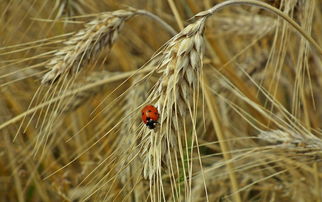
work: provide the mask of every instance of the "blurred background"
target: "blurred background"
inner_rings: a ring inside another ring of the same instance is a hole
[[[322,119],[322,60],[321,51],[315,48],[285,20],[261,8],[248,5],[229,5],[207,19],[204,36],[206,47],[201,75],[197,80],[206,83],[208,94],[204,95],[204,89],[198,90],[199,101],[196,105],[195,125],[187,130],[196,131],[196,139],[191,134],[180,148],[187,153],[187,159],[180,158],[176,175],[172,176],[165,170],[160,174],[161,178],[154,181],[144,178],[139,164],[143,160],[138,158],[128,159],[132,151],[126,141],[139,145],[136,133],[132,126],[142,125],[139,108],[149,94],[151,87],[160,78],[159,74],[149,70],[137,73],[163,45],[174,36],[173,32],[148,16],[136,15],[129,18],[118,32],[118,38],[109,45],[103,44],[100,51],[90,57],[90,61],[71,81],[68,77],[60,78],[60,83],[53,85],[41,84],[42,76],[51,69],[47,62],[58,56],[57,50],[64,50],[68,45],[71,51],[76,50],[77,41],[74,34],[89,27],[104,13],[132,8],[145,10],[157,16],[177,32],[194,21],[189,19],[199,12],[206,10],[224,1],[214,0],[156,0],[152,1],[134,0],[23,0],[0,0],[0,201],[208,201],[322,201],[321,135]],[[320,0],[262,0],[266,4],[278,9],[298,24],[321,48],[322,44],[322,5]],[[224,139],[217,137],[220,130],[224,135]],[[156,181],[162,182],[162,186],[155,185]]]

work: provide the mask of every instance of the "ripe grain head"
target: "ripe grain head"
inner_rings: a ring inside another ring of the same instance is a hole
[[[165,161],[170,160],[169,154],[170,150],[175,152],[179,151],[177,147],[183,127],[184,119],[189,112],[192,113],[196,93],[198,86],[198,80],[202,65],[202,61],[204,49],[204,41],[203,37],[205,18],[202,18],[189,25],[167,43],[166,47],[162,51],[156,69],[157,72],[162,74],[151,94],[145,102],[154,104],[158,109],[160,113],[159,127],[153,131],[146,129],[143,133],[142,155],[144,164],[144,178],[153,179],[155,172],[160,172],[161,166],[161,161]]]
[[[85,28],[79,31],[75,34],[67,41],[64,43],[64,47],[56,51],[54,57],[48,61],[46,67],[51,70],[45,74],[42,79],[42,83],[52,83],[56,81],[61,75],[71,73],[75,74],[76,73],[87,64],[104,48],[110,49],[118,36],[120,30],[125,21],[136,14],[134,11],[128,10],[119,10],[107,13],[103,13],[94,20],[88,23]]]

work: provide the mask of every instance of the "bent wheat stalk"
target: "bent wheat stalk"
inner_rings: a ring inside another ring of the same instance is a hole
[[[290,24],[294,29],[298,31],[300,35],[306,39],[321,55],[322,53],[322,49],[316,41],[311,37],[309,33],[307,33],[304,29],[288,16],[284,13],[278,9],[266,3],[255,0],[227,0],[227,1],[220,3],[209,9],[201,12],[196,15],[192,18],[207,17],[211,16],[217,11],[222,9],[227,6],[234,5],[246,5],[255,6],[266,10],[282,18]]]

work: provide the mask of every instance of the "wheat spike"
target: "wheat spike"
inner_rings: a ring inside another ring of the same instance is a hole
[[[138,181],[141,177],[140,173],[141,173],[143,168],[141,159],[135,156],[139,153],[138,146],[140,142],[138,138],[139,125],[142,121],[141,122],[141,117],[133,115],[133,112],[137,112],[139,106],[147,99],[149,91],[153,83],[149,80],[145,81],[142,75],[138,75],[133,78],[133,84],[130,86],[129,91],[126,97],[126,102],[125,107],[127,111],[125,116],[128,117],[122,124],[119,138],[119,142],[122,142],[122,144],[118,145],[118,149],[124,153],[121,158],[119,162],[119,169],[125,169],[119,176],[121,182],[125,188],[124,192],[128,192],[132,191],[131,195],[138,201],[144,200],[145,194],[142,194],[140,190],[144,186],[142,181]],[[135,189],[132,187],[135,186]]]
[[[212,19],[211,20],[211,27],[217,28],[220,27],[220,29],[214,29],[214,32],[224,34],[250,35],[255,35],[259,33],[269,32],[273,31],[276,26],[275,22],[274,24],[274,19],[268,16],[254,15],[255,16],[239,15],[238,16],[230,17],[220,17]]]
[[[317,149],[321,150],[322,148],[322,143],[320,139],[312,135],[301,135],[301,134],[289,131],[288,132],[280,130],[273,130],[271,131],[262,131],[258,136],[260,139],[275,145],[279,145],[285,147],[292,148],[296,147],[305,148]]]
[[[72,72],[76,73],[104,48],[108,48],[110,49],[113,44],[118,36],[119,31],[126,20],[135,15],[136,12],[128,10],[118,10],[116,11],[102,14],[94,20],[90,22],[86,25],[86,28],[79,31],[74,35],[70,39],[64,43],[64,47],[56,52],[53,58],[49,60],[46,66],[47,68],[52,69],[44,75],[42,79],[42,83],[53,83],[63,74]]]
[[[181,129],[181,123],[184,118],[191,107],[192,95],[198,84],[198,79],[202,63],[204,48],[204,40],[203,38],[204,26],[206,18],[202,18],[197,21],[189,25],[173,38],[169,42],[161,54],[156,71],[163,74],[160,78],[147,101],[147,103],[153,103],[158,109],[161,114],[160,119],[160,127],[154,131],[146,132],[142,138],[143,142],[142,156],[144,160],[144,177],[151,179],[156,171],[161,168],[161,160],[164,159],[169,144],[170,148],[175,148],[177,144],[177,138],[175,134]]]

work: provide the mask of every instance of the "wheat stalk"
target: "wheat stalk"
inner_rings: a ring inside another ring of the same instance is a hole
[[[284,13],[278,9],[273,7],[266,3],[254,0],[227,0],[227,1],[220,3],[209,9],[198,13],[192,19],[208,17],[211,16],[218,11],[223,8],[231,5],[250,5],[252,6],[261,8],[266,10],[282,18],[297,31],[303,37],[312,45],[318,53],[322,54],[322,49],[316,41],[311,37],[309,33],[308,33],[303,29],[294,21],[288,16]]]

